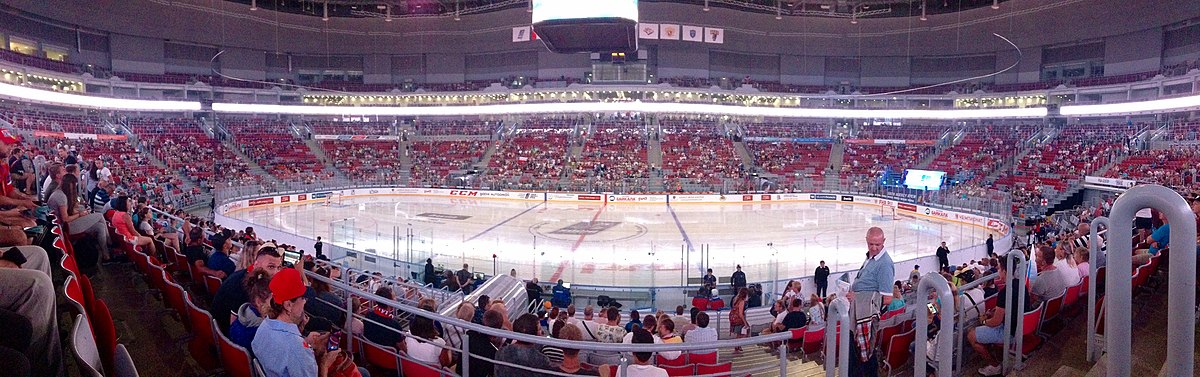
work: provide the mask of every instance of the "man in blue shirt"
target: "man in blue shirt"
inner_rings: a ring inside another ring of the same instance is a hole
[[[873,227],[868,230],[866,237],[868,249],[867,258],[851,286],[847,296],[852,305],[851,313],[858,324],[854,326],[851,346],[856,351],[851,353],[850,376],[876,376],[878,369],[878,361],[871,347],[875,343],[871,336],[874,332],[874,326],[881,309],[890,304],[893,295],[892,290],[895,272],[894,263],[885,249],[885,234],[881,228]]]
[[[1153,231],[1150,237],[1148,249],[1142,249],[1136,250],[1132,258],[1134,266],[1139,266],[1148,262],[1151,256],[1157,255],[1161,251],[1169,246],[1170,234],[1170,226],[1166,214],[1159,212],[1159,217],[1164,224]]]

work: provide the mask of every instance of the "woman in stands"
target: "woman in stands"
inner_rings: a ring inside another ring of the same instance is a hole
[[[748,336],[749,330],[747,325],[745,309],[749,292],[747,288],[740,288],[737,293],[731,304],[731,310],[729,315],[730,327],[730,332],[733,337],[738,338],[742,338]],[[735,355],[742,353],[741,347],[735,347],[734,352]]]
[[[403,342],[398,343],[401,347],[400,351],[417,361],[428,365],[439,366],[453,366],[452,359],[449,350],[445,348],[445,341],[439,337],[432,319],[418,315],[413,317],[409,327],[410,336],[406,336]]]
[[[232,341],[248,350],[252,350],[252,342],[259,327],[270,313],[271,305],[270,277],[266,271],[258,270],[245,280],[245,287],[249,300],[238,309],[236,318],[230,326],[229,335]]]
[[[137,232],[133,220],[128,212],[131,199],[126,196],[120,196],[112,201],[112,206],[113,210],[111,222],[117,233],[125,238],[126,241],[131,242],[147,251],[149,255],[158,255],[155,245],[152,238],[144,236],[140,236]]]
[[[86,234],[90,240],[94,241],[100,256],[107,262],[111,257],[108,248],[109,236],[107,226],[102,215],[87,213],[79,203],[78,180],[74,175],[68,174],[63,176],[62,183],[48,198],[47,203],[51,210],[61,223],[66,224],[72,235]]]
[[[312,316],[319,316],[327,319],[334,323],[340,324],[344,323],[344,316],[345,302],[337,294],[333,293],[330,285],[321,279],[310,279],[310,285],[314,293],[312,303],[306,305],[306,311]],[[332,271],[327,267],[322,266],[315,269],[314,272],[319,275],[326,278],[331,278]]]

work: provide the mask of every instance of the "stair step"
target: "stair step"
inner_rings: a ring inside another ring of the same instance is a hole
[[[1083,377],[1087,373],[1078,369],[1067,366],[1062,366],[1050,377]]]
[[[1154,367],[1135,355],[1131,357],[1130,367],[1131,375],[1136,376],[1148,377],[1160,375],[1158,368]],[[1103,377],[1107,375],[1108,354],[1106,353],[1100,357],[1098,361],[1093,366],[1085,375],[1087,377]]]

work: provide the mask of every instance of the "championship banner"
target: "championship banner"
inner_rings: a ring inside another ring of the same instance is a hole
[[[704,41],[707,43],[723,44],[724,38],[724,28],[705,28],[705,37]]]
[[[647,23],[640,23],[638,26],[638,30],[639,38],[644,39],[659,39],[660,29],[659,24]]]
[[[660,24],[660,28],[659,39],[670,40],[680,40],[680,26],[676,24]]]
[[[512,30],[512,42],[526,42],[532,40],[532,30],[531,26],[523,26],[521,27],[514,27]]]
[[[682,40],[689,41],[700,42],[704,41],[704,28],[697,26],[693,26],[684,25],[682,28]]]

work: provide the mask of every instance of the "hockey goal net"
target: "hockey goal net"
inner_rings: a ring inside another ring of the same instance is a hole
[[[895,207],[889,206],[879,206],[879,218],[886,220],[892,220],[896,219]]]
[[[343,198],[342,194],[338,193],[334,193],[329,195],[326,199],[324,205],[342,205]]]

